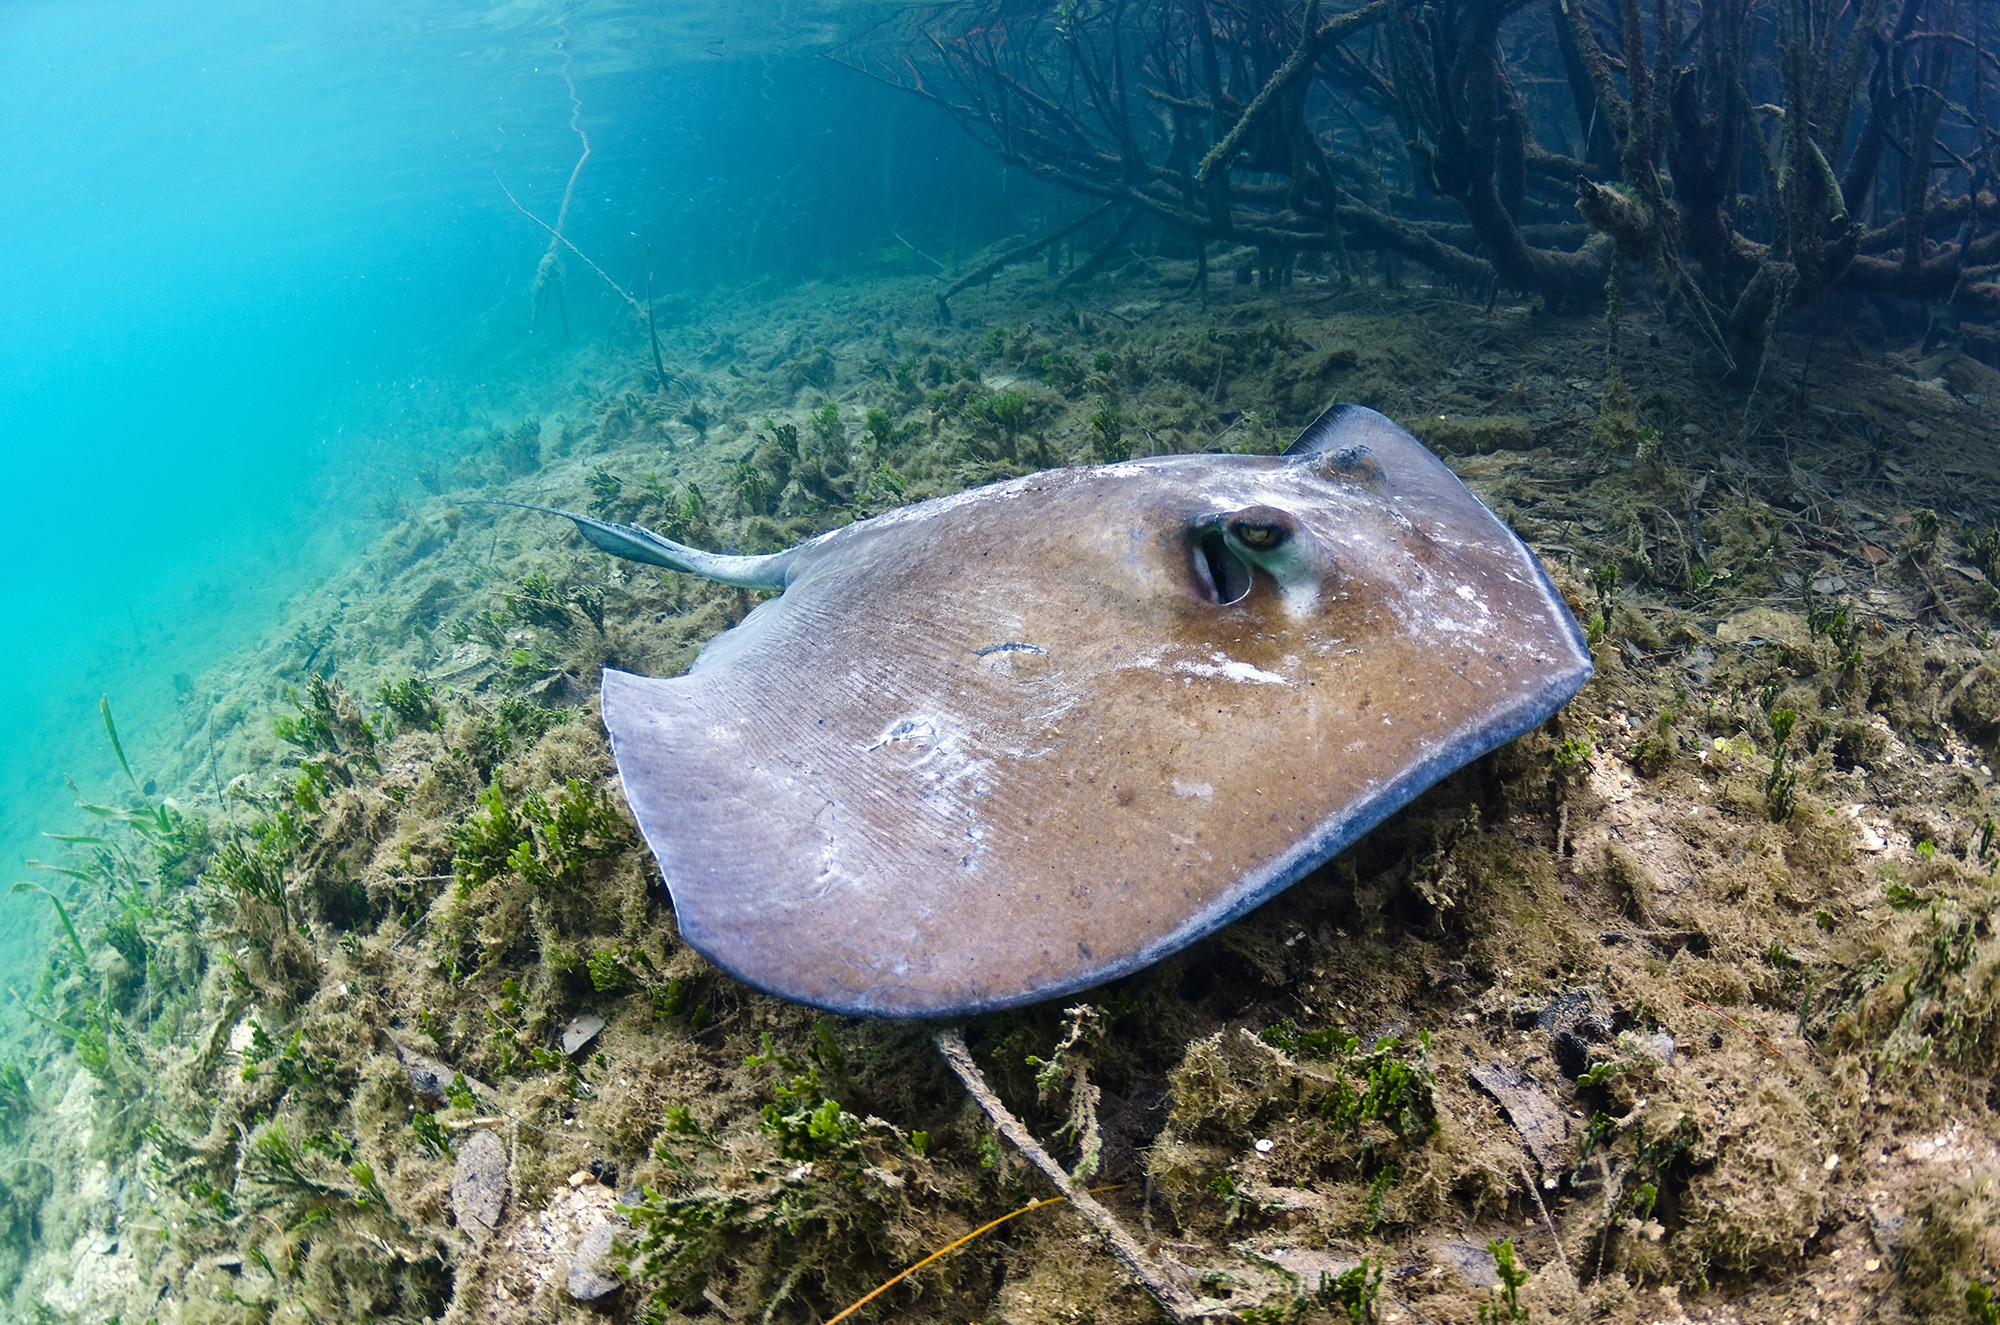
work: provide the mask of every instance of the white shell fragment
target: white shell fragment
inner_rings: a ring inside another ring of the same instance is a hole
[[[604,1029],[606,1022],[602,1017],[592,1013],[583,1013],[572,1018],[562,1032],[561,1041],[562,1052],[567,1056],[573,1057],[588,1047]]]

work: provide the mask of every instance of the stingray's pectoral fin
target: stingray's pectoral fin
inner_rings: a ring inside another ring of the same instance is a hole
[[[782,590],[797,548],[760,556],[744,556],[713,553],[680,544],[635,524],[618,524],[538,504],[489,499],[477,499],[466,504],[504,505],[555,515],[572,521],[582,536],[599,549],[623,559],[698,575],[735,587]]]

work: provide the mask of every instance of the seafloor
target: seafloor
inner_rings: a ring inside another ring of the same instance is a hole
[[[162,799],[105,786],[73,823],[67,912],[0,1081],[0,1264],[19,1320],[824,1320],[908,1264],[1052,1190],[995,1131],[919,1026],[831,1018],[748,991],[689,952],[625,811],[593,705],[603,666],[672,675],[755,596],[606,559],[552,520],[463,498],[543,500],[742,550],[773,549],[861,515],[1042,466],[1175,451],[1278,449],[1330,400],[1370,403],[1422,435],[1541,555],[1593,641],[1597,676],[1557,719],[1444,781],[1327,868],[1215,938],[1083,1001],[974,1020],[965,1033],[999,1093],[1193,1294],[1244,1320],[1978,1320],[1999,1274],[1994,784],[1999,372],[1848,309],[1821,309],[1785,335],[1756,383],[1719,384],[1712,362],[1634,290],[1612,356],[1605,321],[1324,272],[1266,289],[1225,258],[1203,299],[1188,264],[1143,259],[1080,289],[1019,268],[938,313],[930,278],[893,275],[707,300],[663,333],[674,385],[659,392],[642,339],[576,355],[570,390],[462,436],[457,463],[426,468],[364,558],[292,603],[260,648],[192,681]],[[1162,1314],[1075,1214],[1052,1205],[990,1231],[864,1308],[877,1320],[1129,1321]],[[578,1241],[625,1202],[625,1281],[572,1272]]]

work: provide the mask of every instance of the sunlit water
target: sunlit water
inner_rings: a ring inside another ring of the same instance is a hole
[[[110,695],[141,779],[178,732],[175,675],[194,676],[274,626],[284,600],[370,536],[377,496],[413,486],[421,456],[502,411],[523,382],[558,372],[568,345],[546,321],[531,334],[530,284],[547,236],[512,203],[550,218],[588,134],[592,151],[571,210],[569,234],[621,281],[639,289],[651,244],[662,290],[724,289],[758,271],[803,270],[888,231],[888,218],[944,196],[929,179],[896,176],[896,160],[955,170],[944,125],[917,120],[852,74],[814,56],[868,16],[865,7],[624,6],[59,2],[0,7],[0,426],[9,500],[1,528],[0,883],[20,877],[42,831],[74,824],[65,773],[93,796],[122,785],[98,719],[99,695]],[[28,897],[0,900],[0,973],[38,965],[46,916]],[[576,340],[603,335],[617,308],[601,286],[572,265],[567,310]]]

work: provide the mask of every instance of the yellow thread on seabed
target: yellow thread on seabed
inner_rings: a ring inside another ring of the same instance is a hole
[[[991,1221],[964,1235],[901,1272],[826,1321],[824,1325],[836,1325],[900,1282],[992,1229],[1021,1215],[1044,1207],[1067,1202],[1068,1197],[1058,1196],[1038,1200]],[[1087,1189],[1092,1194],[1119,1189],[1124,1184],[1111,1184]]]

